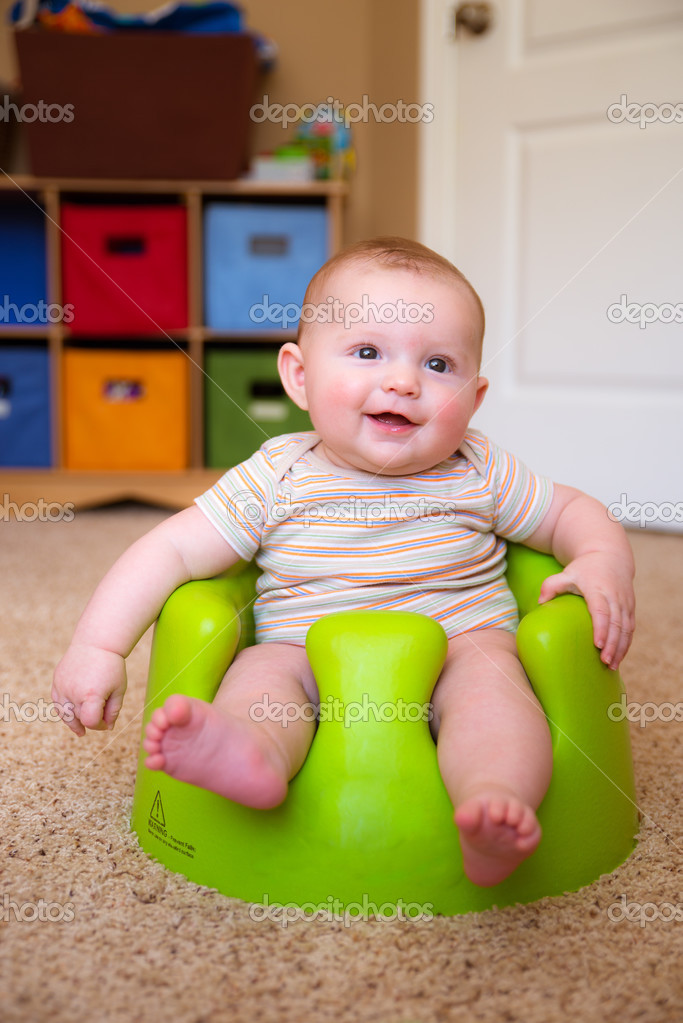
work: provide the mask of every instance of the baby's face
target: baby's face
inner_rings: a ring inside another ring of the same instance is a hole
[[[478,351],[479,319],[475,303],[466,288],[457,282],[404,270],[368,269],[347,266],[332,276],[324,292],[334,298],[340,322],[308,324],[298,346],[285,344],[280,363],[286,388],[297,403],[308,409],[315,429],[322,439],[315,452],[340,468],[351,468],[384,475],[405,475],[431,468],[453,453],[461,442],[471,417],[485,395],[487,381],[478,378]],[[366,313],[359,322],[350,322],[373,302],[380,314]]]

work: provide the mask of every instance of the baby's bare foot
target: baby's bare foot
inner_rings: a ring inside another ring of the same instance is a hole
[[[485,887],[496,885],[512,873],[538,846],[541,836],[541,829],[534,811],[508,790],[487,788],[470,795],[458,808],[455,814],[455,822],[459,829],[465,873],[473,883]]]
[[[287,794],[287,774],[283,759],[269,737],[254,724],[220,712],[210,704],[197,699],[175,694],[168,698],[163,707],[155,709],[147,726],[142,748],[149,754],[144,765],[153,770],[162,770],[176,779],[207,789],[242,804],[262,809],[278,806]]]

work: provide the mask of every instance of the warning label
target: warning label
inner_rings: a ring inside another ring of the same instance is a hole
[[[161,798],[160,791],[157,791],[148,819],[148,832],[161,842],[176,851],[192,859],[196,851],[193,845],[178,838],[169,831],[166,826],[166,819]]]
[[[153,820],[163,828],[165,827],[165,820],[161,798],[159,790],[157,793],[150,814],[150,818]]]

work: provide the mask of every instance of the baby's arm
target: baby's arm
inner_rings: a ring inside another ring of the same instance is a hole
[[[117,561],[98,586],[79,620],[70,646],[55,670],[51,698],[59,705],[68,705],[74,716],[64,713],[64,719],[77,735],[84,735],[86,728],[99,729],[112,728],[120,710],[126,687],[125,659],[147,629],[156,619],[168,596],[180,585],[192,579],[207,578],[220,573],[240,560],[239,555],[233,550],[199,509],[193,506],[170,517],[131,546]]]
[[[622,526],[609,518],[606,508],[596,500],[573,488],[555,484],[553,501],[549,510],[538,529],[524,541],[528,546],[554,555],[565,567],[563,571],[546,579],[540,591],[539,603],[543,603],[564,592],[580,594],[585,598],[593,623],[595,644],[601,651],[601,660],[616,670],[630,645],[635,625],[634,561],[626,533]]]

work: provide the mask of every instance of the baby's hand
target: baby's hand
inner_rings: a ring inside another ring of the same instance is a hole
[[[616,671],[630,645],[635,627],[635,597],[633,587],[631,566],[613,554],[593,551],[581,555],[569,563],[562,572],[547,578],[541,587],[539,603],[543,603],[562,593],[574,593],[584,596],[593,622],[595,644],[601,651],[601,660]]]
[[[99,730],[112,729],[121,708],[127,684],[125,661],[122,656],[114,652],[93,646],[71,645],[55,670],[52,688],[52,699],[59,709],[61,717],[77,735],[82,736],[87,728]]]

